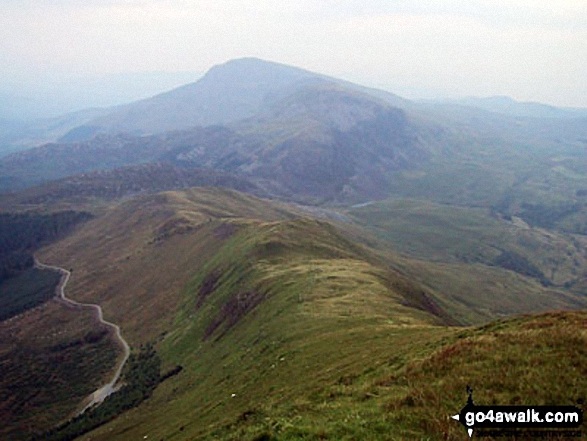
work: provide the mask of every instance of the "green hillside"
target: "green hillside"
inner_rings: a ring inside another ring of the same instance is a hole
[[[226,440],[295,439],[462,439],[462,427],[447,417],[463,407],[467,383],[474,386],[477,400],[504,404],[554,400],[560,404],[575,403],[582,389],[584,313],[559,314],[500,321],[477,329],[454,326],[465,322],[484,322],[496,316],[579,304],[578,295],[542,285],[539,278],[504,268],[495,262],[502,252],[482,245],[499,237],[505,251],[516,252],[538,268],[547,268],[530,253],[533,245],[553,254],[559,245],[574,250],[565,237],[532,231],[521,237],[513,225],[474,210],[458,212],[443,206],[412,201],[375,203],[350,212],[363,228],[309,218],[309,211],[290,205],[260,199],[231,190],[196,188],[111,202],[69,236],[37,253],[41,261],[73,269],[67,295],[79,301],[101,303],[106,318],[120,325],[137,361],[143,359],[141,344],[153,345],[153,361],[152,384],[160,384],[143,395],[146,400],[84,436],[96,440],[159,439],[169,440],[214,439]],[[572,277],[578,255],[562,260],[561,274]],[[555,393],[531,387],[532,377],[542,384],[556,383]],[[429,241],[430,259],[419,253],[418,236]],[[446,226],[427,240],[426,231],[444,220]],[[576,369],[559,376],[559,363],[576,365]],[[462,256],[478,249],[479,260],[466,263]],[[129,385],[138,377],[136,363],[126,374]],[[467,287],[475,282],[481,287],[472,296]],[[480,293],[492,283],[496,286],[489,296]],[[70,410],[79,405],[80,396],[68,404]],[[546,366],[532,367],[542,355]],[[524,291],[526,304],[515,301]],[[395,240],[402,257],[392,252]],[[120,394],[136,393],[127,387]],[[59,422],[69,415],[61,412]]]
[[[444,320],[430,312],[443,313],[422,290],[398,274],[378,265],[377,259],[367,250],[345,239],[328,223],[298,218],[294,220],[239,225],[238,230],[191,279],[185,292],[183,302],[172,328],[157,346],[165,366],[183,365],[183,372],[160,385],[152,399],[135,411],[131,411],[113,422],[115,429],[103,427],[104,438],[116,436],[117,430],[125,430],[121,438],[148,435],[168,439],[185,439],[195,435],[233,432],[232,424],[242,425],[238,437],[251,438],[280,423],[285,411],[300,413],[314,400],[325,400],[324,387],[372,369],[398,351],[406,356],[408,352],[421,351],[427,341],[440,339],[450,328],[440,327]],[[138,432],[127,432],[126,418],[139,418]],[[250,428],[244,422],[249,419],[261,422],[275,412],[275,420]],[[312,433],[314,428],[299,426],[292,434]]]
[[[172,329],[157,346],[166,366],[182,365],[182,373],[162,383],[148,402],[92,433],[92,439],[133,439],[143,437],[171,440],[198,439],[254,440],[335,439],[462,439],[463,427],[448,418],[465,403],[465,385],[473,385],[479,403],[523,404],[574,404],[584,396],[587,321],[584,313],[553,314],[502,321],[474,329],[439,326],[439,320],[419,309],[402,306],[412,298],[411,286],[393,282],[395,275],[384,272],[330,230],[313,221],[289,221],[249,227],[229,240],[191,281],[185,292],[184,302]]]
[[[509,315],[563,309],[584,308],[587,300],[579,288],[587,272],[587,263],[582,237],[530,226],[518,218],[506,220],[483,208],[460,207],[417,200],[404,199],[376,202],[352,209],[348,212],[354,220],[375,236],[379,247],[405,256],[399,267],[412,279],[426,286],[445,302],[444,306],[461,322],[473,324]]]

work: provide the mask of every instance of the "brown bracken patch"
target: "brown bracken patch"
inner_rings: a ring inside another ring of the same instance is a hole
[[[203,340],[209,339],[221,325],[226,324],[223,330],[217,338],[218,341],[221,338],[233,327],[248,313],[256,307],[265,298],[264,294],[258,291],[252,290],[253,291],[240,292],[235,295],[223,306],[215,319],[209,324],[204,333]]]
[[[213,271],[206,275],[202,283],[198,292],[197,300],[196,305],[196,309],[199,309],[203,304],[205,300],[209,295],[213,293],[217,286],[219,280],[221,276],[221,271]]]
[[[222,240],[230,238],[230,237],[236,233],[238,229],[234,224],[230,223],[224,223],[214,229],[214,234],[216,238]]]

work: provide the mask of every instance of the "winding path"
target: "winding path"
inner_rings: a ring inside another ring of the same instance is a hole
[[[56,289],[56,296],[59,301],[76,308],[90,308],[94,310],[98,321],[108,327],[113,329],[119,343],[124,348],[124,356],[117,368],[115,373],[110,382],[101,387],[90,395],[90,402],[82,410],[80,414],[86,411],[87,409],[104,401],[104,399],[117,390],[116,384],[120,377],[124,365],[128,359],[130,352],[130,348],[128,344],[121,334],[120,327],[114,323],[104,320],[102,308],[96,304],[81,303],[70,299],[65,296],[65,288],[71,276],[71,272],[62,268],[41,263],[35,257],[35,267],[42,269],[48,269],[60,272],[62,276],[60,281]]]

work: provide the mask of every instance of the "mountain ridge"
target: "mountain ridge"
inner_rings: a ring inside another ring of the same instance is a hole
[[[414,167],[429,159],[431,142],[424,144],[421,140],[430,128],[408,116],[405,111],[394,107],[382,100],[336,83],[320,79],[291,83],[285,78],[286,87],[275,91],[271,101],[258,113],[228,125],[215,125],[154,135],[100,134],[90,140],[71,143],[50,144],[0,159],[0,177],[5,177],[12,188],[29,186],[43,181],[91,171],[161,161],[190,168],[205,168],[224,173],[236,174],[253,181],[267,194],[299,200],[362,200],[382,197],[388,185],[389,173]],[[294,70],[293,79],[307,74]]]
[[[261,111],[266,105],[276,101],[290,90],[306,85],[324,82],[334,83],[363,92],[377,94],[389,103],[400,103],[404,100],[388,92],[378,91],[327,76],[284,64],[249,57],[231,60],[213,67],[198,81],[140,101],[123,106],[109,115],[90,121],[83,126],[89,128],[82,138],[67,136],[63,139],[80,140],[102,132],[124,132],[146,134],[160,133],[165,131],[187,129],[191,127],[230,123],[253,116]]]

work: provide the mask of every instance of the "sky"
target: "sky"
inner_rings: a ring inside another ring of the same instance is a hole
[[[587,107],[587,0],[361,0],[299,0],[295,2],[253,0],[1,0],[0,5],[0,86],[30,87],[68,82],[69,78],[82,79],[145,72],[194,72],[194,78],[214,65],[242,57],[258,57],[385,89],[409,98],[426,98],[506,95],[521,101],[535,101],[561,106]]]

